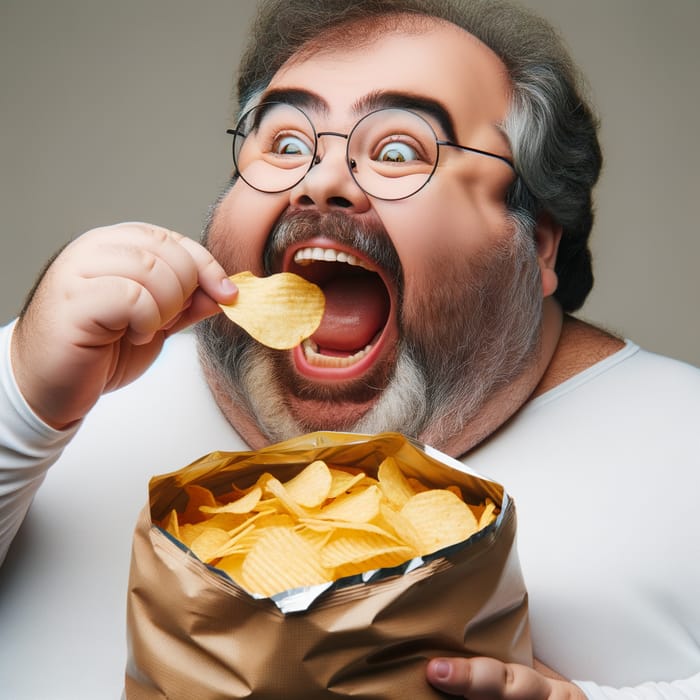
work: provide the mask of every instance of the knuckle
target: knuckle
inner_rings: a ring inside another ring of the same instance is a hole
[[[161,264],[160,258],[155,254],[149,250],[139,249],[140,264],[143,270],[148,274],[154,273]]]
[[[149,227],[146,232],[159,244],[164,244],[168,243],[171,239],[170,232],[164,229],[156,227]]]

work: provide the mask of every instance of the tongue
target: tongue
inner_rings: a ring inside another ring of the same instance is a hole
[[[368,345],[385,324],[389,311],[389,299],[384,285],[377,275],[364,275],[360,276],[342,276],[331,279],[323,288],[326,300],[325,313],[320,327],[311,338],[319,346],[319,350],[328,353],[353,353]]]

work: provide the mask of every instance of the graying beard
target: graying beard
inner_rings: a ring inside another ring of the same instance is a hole
[[[373,407],[351,427],[342,429],[364,433],[397,431],[420,439],[437,447],[446,443],[449,437],[462,431],[478,412],[494,389],[507,385],[527,366],[538,345],[541,310],[540,282],[529,222],[515,220],[515,237],[509,254],[510,271],[508,285],[500,297],[502,313],[492,320],[491,337],[502,340],[481,354],[479,367],[444,367],[440,377],[426,375],[419,362],[405,344],[401,345],[393,376]],[[208,319],[197,326],[201,357],[230,397],[245,408],[267,438],[274,442],[290,438],[310,429],[293,418],[286,404],[276,376],[274,362],[264,349],[255,347],[247,338],[242,347],[220,337],[212,320]],[[520,263],[519,275],[515,267]]]

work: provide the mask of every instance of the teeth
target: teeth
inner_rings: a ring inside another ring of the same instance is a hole
[[[369,343],[365,348],[350,356],[344,357],[339,357],[320,354],[318,351],[318,347],[311,339],[307,339],[301,344],[307,361],[312,365],[333,368],[343,368],[351,366],[366,356],[372,347]]]
[[[352,254],[350,254],[330,248],[312,247],[298,249],[294,256],[294,260],[297,264],[304,265],[309,265],[312,261],[333,262],[339,262],[364,268],[372,271],[372,268]]]

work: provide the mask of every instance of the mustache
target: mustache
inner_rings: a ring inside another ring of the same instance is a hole
[[[379,221],[359,221],[340,212],[323,213],[315,211],[298,212],[284,212],[271,231],[264,250],[263,261],[265,272],[269,274],[279,269],[284,253],[290,246],[300,244],[315,237],[323,237],[353,249],[378,266],[401,288],[402,268],[398,254],[386,230]]]

